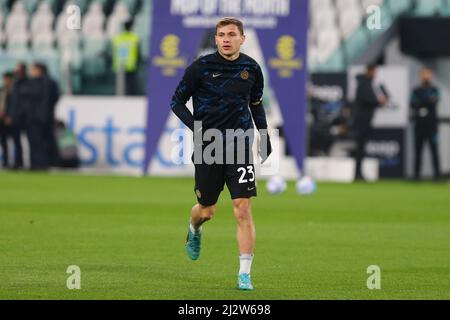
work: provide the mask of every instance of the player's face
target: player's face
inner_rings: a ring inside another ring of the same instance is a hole
[[[218,28],[215,38],[219,53],[226,58],[232,60],[238,57],[241,45],[245,42],[245,36],[241,34],[237,26],[231,24]]]
[[[431,70],[429,69],[424,69],[421,74],[422,82],[431,82],[432,78],[433,78],[433,74]]]

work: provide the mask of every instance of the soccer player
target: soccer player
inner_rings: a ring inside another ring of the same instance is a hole
[[[215,38],[217,49],[215,53],[201,57],[192,63],[186,70],[183,78],[177,88],[171,103],[172,110],[188,128],[194,131],[194,126],[202,135],[210,129],[218,129],[225,139],[223,153],[218,156],[223,159],[232,153],[233,160],[242,159],[237,153],[242,152],[242,148],[234,144],[230,145],[226,137],[227,130],[241,130],[245,132],[254,128],[252,117],[261,135],[261,155],[263,163],[271,153],[271,147],[264,108],[262,102],[264,81],[261,69],[257,62],[239,51],[245,40],[242,22],[234,18],[224,18],[217,23]],[[238,288],[242,290],[253,290],[250,274],[255,244],[255,228],[252,215],[251,198],[256,196],[255,172],[251,152],[252,139],[245,139],[244,149],[245,155],[244,160],[231,163],[219,161],[209,164],[202,158],[200,162],[195,161],[195,192],[198,203],[192,209],[186,244],[186,250],[190,259],[195,260],[199,259],[202,230],[202,224],[210,220],[216,212],[216,202],[226,182],[232,200],[234,215],[237,221],[237,238],[240,254],[240,267],[238,275]],[[203,152],[209,144],[195,138],[199,132],[194,132],[194,144]],[[193,97],[193,115],[186,106],[186,102]],[[197,122],[201,122],[200,129],[197,129]]]

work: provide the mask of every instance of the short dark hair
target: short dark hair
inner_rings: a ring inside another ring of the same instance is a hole
[[[216,35],[217,33],[218,28],[220,28],[229,25],[233,25],[237,26],[238,30],[240,31],[241,35],[244,35],[244,29],[242,21],[238,20],[237,18],[231,17],[225,17],[218,21],[218,22],[216,25]]]
[[[13,79],[14,77],[14,73],[10,71],[7,72],[6,71],[3,75],[3,78]]]
[[[35,62],[37,63],[34,63],[34,67],[40,70],[43,75],[47,75],[48,71],[47,66],[43,63],[39,62]]]
[[[20,62],[17,64],[18,68],[22,71],[25,71],[26,73],[27,65],[25,62]]]
[[[127,31],[131,31],[133,26],[133,20],[129,19],[131,20],[127,20],[124,24],[124,29]]]
[[[378,66],[377,65],[376,63],[370,63],[372,64],[368,64],[367,67],[367,72],[371,72],[376,70]]]

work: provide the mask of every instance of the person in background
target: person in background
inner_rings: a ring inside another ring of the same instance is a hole
[[[27,72],[27,66],[23,62],[16,65],[14,83],[11,91],[9,111],[10,117],[10,126],[9,130],[14,142],[14,162],[13,169],[23,169],[23,151],[21,137],[22,133],[26,133],[27,113],[27,108],[28,110],[27,102],[21,93],[27,85],[28,81]]]
[[[386,105],[388,98],[383,92],[383,90],[377,90],[373,82],[376,75],[377,69],[376,65],[368,65],[366,73],[357,77],[358,83],[355,101],[355,108],[354,129],[356,136],[357,147],[355,155],[356,165],[355,180],[364,180],[361,169],[363,160],[365,153],[365,146],[372,133],[372,122],[375,111],[378,107]]]
[[[422,152],[424,143],[428,142],[430,146],[434,172],[434,180],[437,181],[440,179],[440,167],[438,150],[439,142],[437,108],[440,97],[440,90],[432,84],[433,74],[432,70],[428,68],[423,68],[421,72],[421,84],[413,90],[411,97],[411,107],[413,112],[415,128],[414,127],[415,143],[415,180],[420,180],[421,169],[422,165]]]
[[[57,103],[60,97],[60,92],[59,87],[56,81],[52,79],[48,73],[47,67],[43,64],[36,64],[42,79],[45,92],[45,106],[44,110],[46,118],[45,121],[44,133],[46,142],[48,146],[50,161],[51,166],[57,165],[58,161],[58,150],[55,133],[56,120],[55,119],[55,111]]]
[[[10,111],[10,107],[11,93],[14,82],[14,75],[11,71],[3,75],[3,82],[4,86],[0,90],[0,146],[2,150],[2,156],[3,154],[2,163],[2,168],[9,168],[9,155],[8,150],[7,139],[10,134],[9,128],[11,124],[11,119],[9,115]]]
[[[68,128],[64,122],[59,119],[56,123],[56,128],[55,132],[58,149],[58,167],[63,168],[77,168],[80,166],[80,162],[78,150],[78,144],[76,136],[70,128]]]
[[[27,132],[30,148],[30,156],[31,170],[47,170],[50,166],[56,162],[57,148],[54,133],[54,124],[55,126],[54,114],[55,106],[59,98],[59,92],[57,84],[47,75],[47,69],[44,64],[34,63],[31,69],[31,78],[21,92],[22,95],[27,102],[28,109],[27,112]]]
[[[139,61],[140,60],[139,45],[140,40],[138,35],[132,31],[133,23],[132,19],[124,23],[124,31],[114,37],[112,42],[113,54],[112,52],[113,60],[113,69],[116,74],[124,71],[125,81],[125,95],[139,95],[138,71]]]

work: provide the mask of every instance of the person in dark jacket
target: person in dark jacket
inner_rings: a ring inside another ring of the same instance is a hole
[[[8,72],[3,75],[3,82],[4,86],[0,90],[0,146],[2,150],[2,156],[3,154],[2,163],[2,168],[9,168],[9,155],[7,143],[8,136],[10,135],[10,127],[11,123],[10,112],[10,107],[11,93],[14,82],[14,74]]]
[[[48,73],[47,67],[42,64],[37,64],[37,68],[38,68],[40,72],[41,78],[44,83],[46,111],[45,130],[45,138],[48,145],[50,161],[50,165],[54,166],[58,164],[58,150],[55,131],[56,124],[55,115],[55,111],[57,103],[60,97],[60,91],[57,82],[52,79]]]
[[[420,174],[422,163],[422,152],[424,143],[428,142],[430,146],[434,172],[434,180],[440,180],[440,169],[438,149],[439,138],[438,127],[437,107],[440,97],[440,90],[432,84],[433,72],[428,68],[424,68],[421,72],[421,85],[413,90],[411,97],[411,107],[413,112],[415,128],[414,127],[415,139],[415,179],[420,181]]]
[[[46,67],[41,64],[34,64],[31,69],[31,78],[21,92],[27,103],[28,108],[27,115],[27,134],[30,146],[30,161],[32,170],[47,170],[51,165],[57,163],[55,158],[57,154],[56,143],[54,133],[54,126],[55,122],[54,117],[55,106],[59,98],[59,92],[57,84],[53,80],[48,77]]]
[[[355,107],[354,129],[356,136],[356,140],[357,146],[355,155],[356,165],[355,180],[364,180],[361,169],[362,163],[365,153],[365,146],[372,133],[372,123],[373,117],[377,108],[386,104],[388,100],[388,97],[375,87],[373,81],[376,75],[377,67],[374,65],[368,65],[366,74],[358,76],[358,83],[355,101]]]
[[[16,65],[14,84],[11,91],[9,111],[10,123],[10,127],[9,129],[14,142],[14,162],[13,169],[19,169],[23,168],[23,151],[21,137],[22,133],[24,133],[26,129],[27,106],[26,101],[21,94],[21,92],[27,84],[28,80],[27,75],[27,66],[23,62]]]

